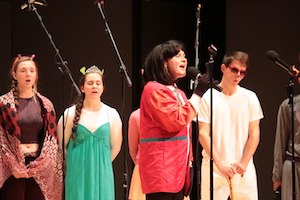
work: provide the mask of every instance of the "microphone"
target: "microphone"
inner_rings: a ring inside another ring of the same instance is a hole
[[[201,79],[202,75],[199,70],[195,67],[189,67],[187,70],[187,74],[190,78],[195,79],[199,79],[197,80]],[[220,92],[224,89],[218,85],[214,85],[213,87],[215,87],[213,88]]]
[[[290,65],[285,62],[280,58],[278,53],[273,50],[269,50],[266,54],[267,59],[272,62],[273,62],[278,65],[284,69],[293,77],[299,77],[299,70],[293,66]]]

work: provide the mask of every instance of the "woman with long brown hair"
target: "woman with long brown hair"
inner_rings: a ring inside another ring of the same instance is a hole
[[[81,200],[85,199],[98,200],[115,200],[114,183],[114,177],[113,173],[112,162],[116,157],[121,149],[122,139],[122,123],[117,110],[105,104],[101,101],[101,97],[104,90],[103,77],[103,72],[97,66],[93,66],[85,70],[81,70],[83,75],[80,81],[80,87],[81,93],[76,104],[66,109],[64,114],[65,118],[65,140],[64,144],[66,153],[66,161],[67,167],[65,183],[65,194],[66,200]],[[60,146],[62,146],[63,131],[62,116],[58,123],[58,130]]]

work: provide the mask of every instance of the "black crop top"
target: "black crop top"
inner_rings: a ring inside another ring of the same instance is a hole
[[[17,110],[19,121],[21,132],[21,142],[22,144],[35,143],[40,144],[43,138],[43,131],[44,127],[42,113],[41,104],[39,100],[35,101],[33,97],[27,99],[23,98],[18,98],[19,105],[17,109]]]

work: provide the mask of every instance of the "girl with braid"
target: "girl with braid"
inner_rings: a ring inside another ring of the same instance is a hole
[[[63,125],[62,116],[58,123],[58,133],[60,146],[62,146],[63,140],[63,134],[65,134],[65,139],[64,143],[66,154],[66,163],[67,167],[65,183],[65,200],[115,200],[114,183],[114,177],[113,173],[112,162],[116,157],[120,150],[122,142],[122,123],[119,115],[116,109],[112,108],[101,101],[101,97],[104,90],[103,79],[103,72],[97,66],[93,66],[85,70],[79,70],[84,73],[80,81],[80,89],[82,93],[80,94],[76,104],[66,109],[64,113],[65,120]],[[63,126],[65,131],[63,133]]]
[[[12,81],[12,89],[6,94],[0,97],[0,176],[1,200],[62,200],[62,161],[58,146],[55,110],[51,101],[37,92],[38,70],[36,63],[32,59],[36,56],[21,56],[20,53],[13,63],[11,71]]]

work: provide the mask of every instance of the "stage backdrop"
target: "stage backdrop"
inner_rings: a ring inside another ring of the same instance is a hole
[[[79,69],[83,66],[87,67],[94,64],[105,69],[105,92],[102,100],[118,110],[124,123],[124,139],[122,151],[113,163],[115,175],[116,195],[117,200],[125,199],[125,193],[123,188],[124,154],[126,158],[128,169],[128,184],[132,169],[132,162],[128,154],[127,131],[127,123],[130,112],[138,107],[141,89],[140,68],[145,57],[152,47],[159,43],[171,39],[178,39],[185,43],[190,66],[195,64],[195,51],[194,47],[196,26],[195,14],[198,3],[202,3],[201,12],[200,41],[200,70],[205,73],[205,64],[208,60],[207,48],[209,44],[215,44],[219,49],[214,70],[216,79],[220,79],[221,75],[219,68],[220,62],[225,52],[236,50],[243,50],[250,54],[251,63],[249,69],[249,73],[241,83],[241,85],[255,91],[261,102],[265,117],[261,122],[261,141],[255,156],[258,177],[259,193],[259,199],[271,199],[273,194],[271,176],[273,160],[273,147],[278,106],[286,97],[286,87],[289,82],[289,75],[281,68],[265,59],[265,54],[268,50],[272,49],[278,52],[282,59],[291,64],[299,65],[299,30],[298,26],[300,18],[298,10],[300,2],[296,0],[283,1],[275,0],[271,2],[266,0],[257,1],[209,0],[198,1],[194,0],[148,0],[122,0],[104,1],[105,13],[116,43],[133,83],[133,87],[128,87],[127,83],[122,84],[119,68],[120,63],[109,36],[105,30],[105,25],[98,8],[93,1],[48,0],[48,7],[35,6],[64,60],[68,62],[68,66],[77,84],[80,76]],[[1,11],[0,16],[0,42],[1,46],[0,55],[1,60],[0,89],[2,93],[8,92],[10,84],[9,72],[12,60],[19,52],[25,55],[36,54],[36,60],[39,64],[40,74],[39,88],[40,92],[51,99],[55,105],[58,118],[66,106],[72,103],[76,95],[76,91],[71,95],[71,84],[68,76],[62,76],[55,61],[55,51],[35,12],[23,10],[19,7],[27,1],[17,0],[0,0]],[[188,88],[189,78],[184,78],[178,84],[189,96],[191,92]],[[299,94],[299,85],[295,82],[295,94]],[[192,199],[196,199],[196,189],[193,189]],[[122,98],[122,86],[125,92],[125,99]],[[124,99],[124,113],[122,104]],[[64,85],[65,91],[61,91]],[[61,99],[64,93],[64,101]]]

